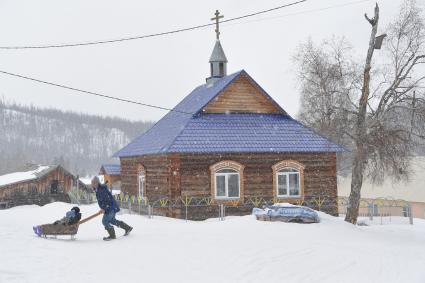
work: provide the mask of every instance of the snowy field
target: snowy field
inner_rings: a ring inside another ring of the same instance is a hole
[[[322,223],[309,225],[263,222],[256,221],[253,216],[229,217],[221,222],[215,219],[202,222],[189,222],[159,217],[152,219],[134,215],[123,214],[119,217],[135,227],[130,236],[106,243],[100,239],[106,235],[99,217],[81,226],[76,240],[36,238],[32,230],[33,224],[47,223],[62,217],[71,206],[63,203],[54,203],[43,207],[25,206],[0,211],[0,282],[79,282],[248,282],[425,282],[425,221],[416,219],[413,226],[406,224],[376,225],[365,227],[356,227],[346,223],[340,219],[321,214]],[[97,206],[82,206],[83,217],[96,212]]]

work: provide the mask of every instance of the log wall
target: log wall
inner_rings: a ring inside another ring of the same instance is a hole
[[[211,197],[211,177],[210,166],[225,160],[236,161],[244,166],[243,177],[244,188],[242,198],[250,198],[261,197],[270,199],[274,197],[273,174],[272,166],[284,160],[292,160],[298,162],[304,166],[303,200],[314,209],[318,209],[319,204],[321,210],[333,215],[338,215],[337,200],[336,153],[331,153],[231,153],[227,154],[175,154],[125,158],[121,158],[122,190],[132,195],[137,195],[138,190],[137,169],[140,164],[144,166],[146,173],[146,190],[148,199],[153,200],[164,198],[176,199],[181,196],[189,196],[198,198]],[[177,217],[182,217],[181,210],[175,209],[166,215]],[[197,212],[189,218],[198,219],[205,219],[210,215],[201,216]],[[281,201],[296,202],[297,198],[283,199]],[[325,200],[320,205],[317,200]],[[199,209],[190,210],[199,211]]]
[[[209,166],[218,162],[225,160],[230,160],[235,161],[245,166],[243,175],[244,181],[244,195],[240,196],[246,199],[254,197],[274,198],[273,175],[272,166],[281,161],[286,160],[294,160],[304,165],[304,181],[303,188],[304,194],[302,197],[307,203],[311,203],[320,196],[326,202],[322,204],[321,209],[333,215],[337,215],[337,190],[336,167],[336,157],[335,153],[253,153],[249,154],[188,154],[180,156],[181,162],[181,186],[182,194],[187,194],[194,197],[211,196],[211,186]],[[297,198],[283,199],[281,201],[297,202]]]
[[[145,189],[146,196],[151,200],[156,200],[162,198],[169,198],[180,194],[176,184],[176,178],[172,171],[176,170],[180,170],[174,167],[176,166],[171,155],[154,155],[150,156],[146,156],[127,158],[121,158],[121,185],[122,191],[131,195],[138,195],[138,177],[139,171],[142,165],[145,171],[146,184]],[[173,185],[173,190],[170,190],[172,183]]]

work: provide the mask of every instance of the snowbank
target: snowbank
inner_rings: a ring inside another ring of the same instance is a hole
[[[128,222],[135,228],[130,236],[110,242],[100,240],[105,234],[99,217],[81,226],[76,241],[36,238],[32,231],[32,225],[51,222],[63,216],[73,205],[61,203],[54,203],[43,207],[26,206],[0,211],[0,282],[163,282],[339,282],[425,282],[425,221],[415,218],[415,225],[376,225],[368,227],[357,227],[349,224],[340,219],[318,212],[322,223],[306,225],[288,223],[256,221],[254,216],[236,217],[227,217],[225,221],[214,219],[201,222],[190,222],[160,217],[149,219],[141,216],[124,214],[117,217]],[[98,211],[97,205],[81,206],[83,217]],[[123,231],[117,230],[120,236]]]

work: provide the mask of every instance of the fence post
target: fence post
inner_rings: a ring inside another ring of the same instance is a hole
[[[224,204],[220,204],[219,207],[219,219],[220,221],[224,221],[225,219],[225,208]]]
[[[128,200],[128,206],[129,214],[131,214],[132,207],[131,206],[131,197],[129,197]]]
[[[383,224],[383,216],[382,213],[383,215],[382,210],[383,210],[381,206],[381,209],[379,211],[381,223],[382,226]]]
[[[369,205],[369,217],[370,221],[373,221],[374,211],[374,204],[373,201],[371,205]]]
[[[409,217],[409,221],[410,225],[413,225],[413,219],[412,208],[410,204],[408,206]]]
[[[148,207],[148,218],[151,219],[153,218],[153,214],[152,216],[153,212],[152,209],[152,205],[149,204]]]

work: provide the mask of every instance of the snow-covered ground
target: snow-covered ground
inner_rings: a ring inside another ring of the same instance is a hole
[[[142,216],[123,214],[117,217],[135,226],[132,235],[110,242],[100,240],[105,234],[99,218],[80,226],[77,240],[36,238],[31,225],[49,222],[62,217],[71,206],[63,203],[53,203],[43,207],[25,206],[0,211],[0,282],[101,282],[292,282],[425,282],[425,220],[415,219],[415,225],[398,224],[357,227],[321,213],[322,223],[309,225],[256,221],[253,216],[229,217],[224,221],[213,219],[201,222],[189,222],[159,217],[148,219]],[[95,205],[81,206],[84,217],[99,210]]]

